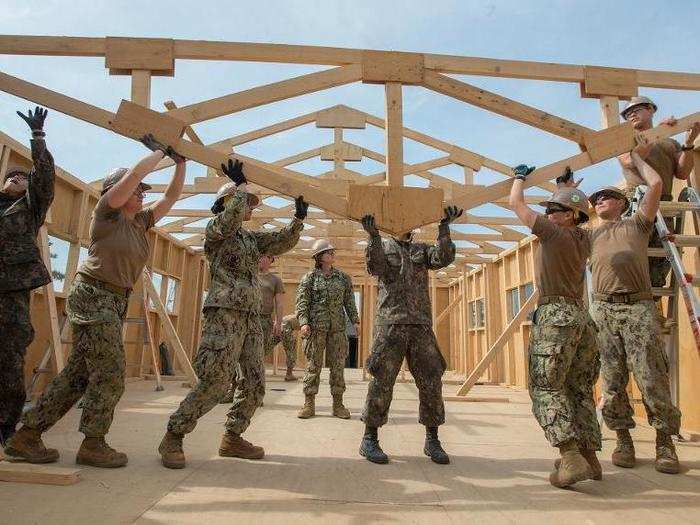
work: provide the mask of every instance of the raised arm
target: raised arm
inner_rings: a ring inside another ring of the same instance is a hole
[[[509,198],[509,204],[520,220],[528,227],[532,229],[539,214],[533,210],[525,203],[523,187],[526,178],[531,172],[535,170],[535,167],[530,167],[523,164],[514,167],[514,179]]]
[[[367,271],[370,275],[381,276],[385,274],[388,268],[387,258],[383,247],[381,238],[375,224],[375,218],[371,215],[365,215],[361,220],[363,228],[369,235],[368,243],[365,251]]]
[[[308,204],[303,200],[303,196],[300,196],[295,199],[296,212],[294,217],[290,223],[279,231],[271,232],[255,232],[256,243],[260,252],[274,256],[282,254],[292,249],[297,243],[304,226],[303,221],[306,217],[308,209]]]
[[[455,244],[451,240],[449,224],[458,218],[463,214],[463,210],[454,206],[448,206],[444,211],[444,217],[440,222],[438,228],[438,236],[436,245],[429,246],[426,253],[427,267],[434,270],[446,267],[455,260],[456,248]]]
[[[682,180],[686,180],[690,175],[694,167],[694,155],[693,148],[694,142],[700,134],[700,122],[695,122],[691,128],[687,132],[685,140],[678,158],[678,164],[675,177]]]
[[[151,208],[154,218],[154,222],[156,222],[166,215],[181,195],[184,183],[186,171],[186,159],[174,152],[169,155],[175,162],[175,172],[162,198],[157,201]]]
[[[647,156],[651,144],[639,134],[639,144],[631,154],[631,158],[635,166],[646,183],[648,188],[640,204],[639,211],[647,220],[654,221],[657,212],[659,208],[659,203],[663,188],[662,180],[658,173],[645,162],[642,158]]]
[[[31,110],[25,115],[18,111],[17,113],[28,125],[32,131],[31,148],[33,164],[33,168],[28,176],[27,187],[27,192],[30,208],[34,214],[37,228],[44,223],[48,209],[54,199],[55,173],[54,159],[46,147],[43,128],[48,111],[37,106],[32,114]]]
[[[216,242],[232,236],[238,231],[242,224],[247,203],[248,195],[246,191],[246,185],[242,183],[232,195],[226,203],[223,211],[217,214],[213,219],[209,221],[206,227],[205,234],[206,240],[210,242]]]

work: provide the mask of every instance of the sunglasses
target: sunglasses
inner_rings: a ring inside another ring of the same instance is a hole
[[[545,211],[545,215],[550,215],[554,213],[561,212],[566,212],[573,211],[563,206],[550,206],[552,205],[548,206],[547,207]]]
[[[643,110],[651,110],[650,106],[644,105],[642,106],[636,106],[626,111],[625,112],[624,117],[627,121],[632,115],[639,113]]]
[[[601,194],[596,198],[595,203],[596,205],[606,200],[620,200],[618,197],[611,194]]]

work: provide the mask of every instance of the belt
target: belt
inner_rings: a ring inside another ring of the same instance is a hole
[[[131,288],[126,288],[111,284],[91,277],[81,273],[80,273],[75,276],[85,282],[96,287],[104,289],[112,292],[122,296],[128,298],[132,290]]]
[[[652,294],[647,292],[638,292],[640,293],[624,294],[608,294],[594,293],[593,296],[594,300],[612,303],[631,304],[644,300],[649,300],[653,299]]]
[[[552,295],[550,296],[543,296],[538,299],[537,306],[548,305],[546,304],[565,303],[572,304],[578,306],[583,306],[583,302],[581,299],[577,299],[565,296]]]

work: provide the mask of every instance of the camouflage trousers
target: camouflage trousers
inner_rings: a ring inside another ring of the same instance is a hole
[[[34,337],[34,332],[30,319],[30,290],[25,290],[0,293],[0,332],[4,341],[0,353],[0,409],[0,426],[6,425],[14,428],[20,419],[26,396],[24,382],[24,358],[27,348],[31,343]]]
[[[73,348],[65,367],[48,385],[33,408],[24,415],[23,424],[43,432],[52,427],[82,396],[83,406],[79,429],[86,437],[102,437],[107,434],[112,422],[115,408],[124,391],[125,375],[125,357],[122,336],[122,328],[128,301],[126,297],[84,282],[77,275],[71,287],[67,301],[68,318],[73,332]]]
[[[296,364],[296,338],[293,329],[289,326],[283,326],[282,331],[282,342],[286,358],[286,365],[287,369],[293,369]]]
[[[649,424],[656,429],[671,435],[679,433],[681,412],[673,405],[671,398],[668,362],[659,333],[658,313],[653,301],[645,300],[632,304],[620,304],[594,301],[591,307],[591,315],[597,327],[597,334],[601,355],[601,373],[604,404],[602,409],[603,417],[608,427],[613,430],[634,428],[633,411],[626,389],[631,371],[641,393]]]
[[[225,308],[209,307],[204,309],[202,337],[193,367],[199,379],[198,384],[192,389],[169,419],[168,430],[175,433],[184,435],[193,431],[199,418],[211,410],[225,394],[231,383],[233,372],[238,364],[238,374],[233,403],[229,411],[225,426],[227,432],[241,434],[246,430],[256,409],[262,404],[265,392],[265,372],[263,360],[262,339],[259,314]]]
[[[327,331],[317,330],[312,327],[311,335],[303,340],[303,350],[307,363],[303,380],[304,385],[303,390],[305,394],[317,395],[319,388],[320,376],[323,365],[324,351],[326,355],[326,361],[330,370],[330,390],[333,395],[342,395],[346,388],[344,377],[345,362],[348,352],[348,343],[344,328],[340,331]]]
[[[438,346],[434,333],[430,325],[375,325],[372,344],[365,368],[373,376],[369,383],[367,396],[362,418],[366,425],[373,427],[383,426],[387,421],[397,375],[405,357],[419,393],[419,423],[429,427],[436,427],[445,423],[445,413],[442,395],[442,376],[447,366]]]
[[[594,326],[587,311],[582,307],[562,301],[539,306],[534,317],[529,344],[529,390],[532,401],[532,411],[551,445],[556,447],[574,439],[583,449],[601,450],[601,433],[597,419],[593,390],[600,368],[599,355]]]
[[[268,358],[273,355],[273,351],[276,345],[281,342],[281,337],[276,336],[273,332],[273,319],[271,315],[261,315],[260,320],[263,337],[264,356]]]

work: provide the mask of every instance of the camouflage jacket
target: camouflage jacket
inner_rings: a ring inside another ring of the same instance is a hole
[[[305,275],[301,280],[297,289],[296,302],[296,316],[300,325],[310,324],[313,330],[328,331],[345,331],[345,312],[353,323],[359,323],[359,318],[355,303],[352,282],[350,276],[334,267],[329,276],[325,276],[322,270],[315,269]]]
[[[298,241],[303,225],[301,220],[294,218],[289,225],[278,231],[264,232],[252,232],[242,227],[247,197],[246,193],[238,191],[228,201],[224,210],[207,223],[204,247],[210,270],[210,285],[203,307],[219,307],[260,313],[262,303],[261,284],[258,273],[258,261],[261,254],[278,255],[290,250]]]
[[[28,177],[28,186],[25,195],[19,198],[0,214],[0,292],[32,289],[51,283],[51,277],[44,264],[37,242],[37,235],[45,220],[47,212],[54,198],[55,171],[53,158],[47,149],[44,139],[31,139],[31,145],[33,168]]]
[[[456,248],[450,237],[449,225],[440,225],[437,245],[433,246],[423,243],[416,243],[389,238],[383,239],[377,235],[370,237],[366,250],[367,271],[378,278],[378,293],[375,325],[406,324],[432,325],[431,305],[429,293],[428,270],[434,270],[446,267],[454,261]]]

